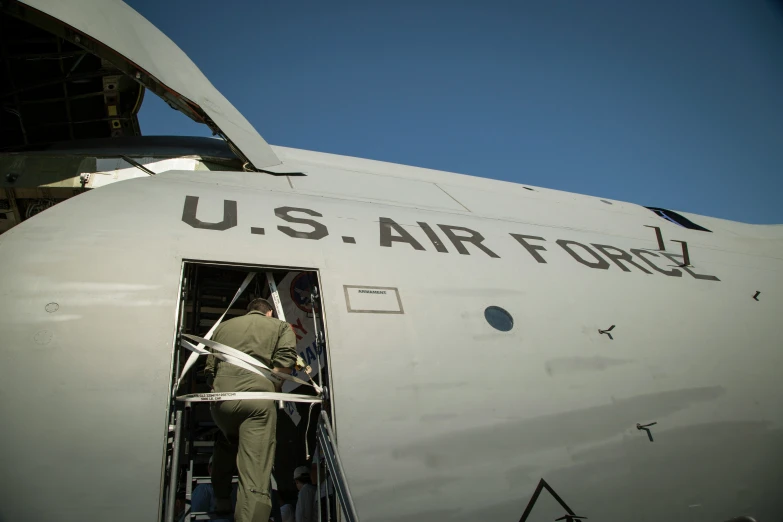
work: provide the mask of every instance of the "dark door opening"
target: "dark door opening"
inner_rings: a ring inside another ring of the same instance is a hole
[[[169,432],[162,493],[161,517],[164,521],[181,519],[183,513],[190,513],[191,494],[198,485],[210,483],[207,469],[218,430],[211,417],[208,402],[181,403],[174,400],[176,396],[210,392],[204,373],[206,356],[199,357],[193,367],[183,374],[190,352],[179,345],[181,335],[189,334],[204,338],[224,313],[223,322],[247,313],[247,303],[260,296],[276,306],[276,318],[282,313],[297,337],[297,352],[310,369],[310,375],[318,385],[328,389],[329,379],[327,350],[320,295],[320,284],[317,270],[206,263],[185,261],[183,268],[176,346],[173,354]],[[277,440],[273,478],[280,504],[296,505],[297,491],[293,481],[293,471],[300,466],[311,466],[311,456],[315,451],[316,425],[322,408],[321,404],[287,402],[277,410]],[[285,381],[283,392],[304,395],[316,395],[314,388]],[[202,516],[187,514],[183,520],[200,520]],[[303,370],[294,375],[306,381],[308,377]],[[322,406],[331,415],[329,402]],[[247,283],[247,277],[252,271],[256,275]],[[244,282],[247,288],[236,295]]]

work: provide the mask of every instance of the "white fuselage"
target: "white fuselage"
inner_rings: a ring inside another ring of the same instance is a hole
[[[637,205],[471,177],[275,147],[287,165],[298,165],[308,176],[291,178],[239,172],[174,172],[113,184],[64,202],[0,236],[0,394],[5,422],[0,437],[1,521],[154,520],[158,517],[167,426],[168,393],[183,259],[319,270],[328,338],[335,422],[341,456],[361,520],[518,521],[542,477],[577,514],[602,522],[648,521],[719,522],[742,514],[769,521],[780,515],[783,445],[780,370],[783,365],[783,230],[778,226],[755,226],[689,215],[712,233],[684,229]],[[348,309],[345,286],[396,287],[404,313],[357,313]],[[231,222],[230,209],[236,207],[236,225],[223,230],[195,228],[184,207],[187,196],[198,198],[196,219],[204,223]],[[692,268],[658,254],[654,230],[643,225],[660,226],[669,255],[681,253],[680,240],[688,242]],[[566,513],[545,491],[528,520],[552,520]],[[511,332],[494,330],[483,317],[488,306],[500,306],[514,317]],[[633,254],[634,264],[611,258],[612,247]],[[480,233],[480,244],[450,240]],[[637,424],[652,424],[653,443]],[[615,324],[611,338],[598,332]],[[599,257],[568,241],[588,245]]]

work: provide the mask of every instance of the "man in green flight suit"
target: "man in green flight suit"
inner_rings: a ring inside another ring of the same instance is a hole
[[[270,477],[275,455],[277,414],[274,400],[238,400],[211,403],[211,415],[221,432],[215,444],[213,467],[211,476],[218,512],[231,511],[231,481],[235,461],[239,472],[239,484],[234,522],[268,522],[272,505],[270,493]],[[249,303],[247,314],[221,323],[213,334],[212,340],[253,356],[278,373],[290,373],[296,362],[296,337],[290,325],[272,317],[273,308],[267,300],[258,298]],[[214,392],[279,392],[281,385],[210,355],[207,360],[205,372]]]

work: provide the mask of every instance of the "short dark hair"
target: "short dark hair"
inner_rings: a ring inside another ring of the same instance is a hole
[[[296,478],[295,477],[295,482],[300,482],[303,484],[312,484],[311,477],[308,475],[302,475]]]
[[[274,311],[273,306],[266,299],[260,298],[256,298],[249,303],[247,307],[247,312],[257,311],[265,314],[270,311]]]

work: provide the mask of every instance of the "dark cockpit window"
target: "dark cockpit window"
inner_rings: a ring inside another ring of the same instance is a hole
[[[646,207],[660,217],[675,224],[688,229],[710,232],[711,231],[694,223],[685,217],[673,211],[655,207]]]

